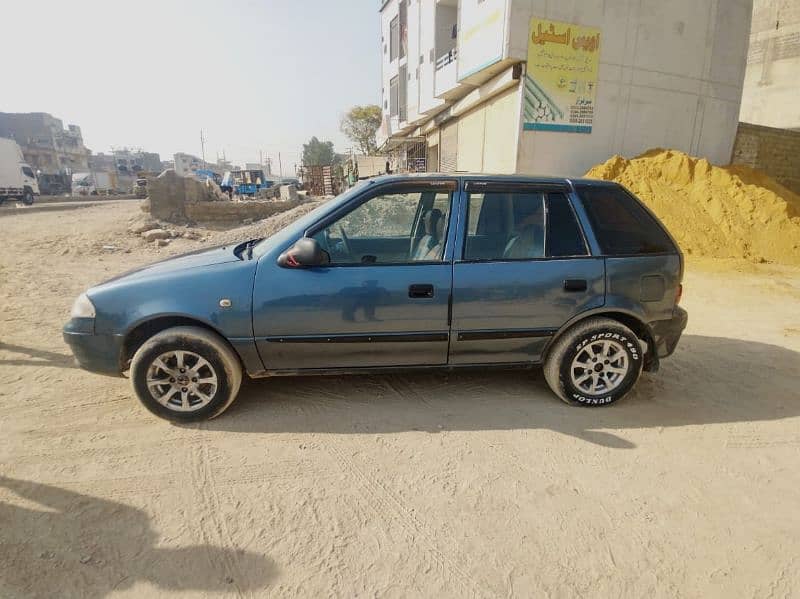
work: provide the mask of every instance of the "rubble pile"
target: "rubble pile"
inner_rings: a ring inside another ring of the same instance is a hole
[[[195,240],[205,240],[207,236],[187,224],[187,226],[181,227],[160,222],[148,215],[142,215],[131,220],[128,228],[128,232],[157,247],[163,247],[169,245],[173,239],[180,238]]]

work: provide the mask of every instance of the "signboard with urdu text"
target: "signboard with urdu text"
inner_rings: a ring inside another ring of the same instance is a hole
[[[530,23],[523,112],[524,130],[534,130],[591,133],[594,116],[600,45],[600,29],[541,19],[533,17]]]

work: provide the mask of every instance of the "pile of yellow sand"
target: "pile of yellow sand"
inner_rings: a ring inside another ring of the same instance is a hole
[[[757,262],[768,261],[800,266],[800,196],[783,187],[762,172],[740,165],[721,167],[712,166],[707,160],[694,158],[680,151],[655,149],[629,160],[617,155],[591,169],[586,176],[592,178],[617,181],[629,189],[647,204],[666,225],[686,254],[726,258],[743,258]]]

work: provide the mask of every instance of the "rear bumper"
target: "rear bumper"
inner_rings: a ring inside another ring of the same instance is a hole
[[[687,311],[680,307],[676,306],[673,311],[673,318],[669,320],[659,321],[651,323],[657,356],[661,358],[667,357],[673,353],[688,322],[688,315]]]
[[[79,366],[84,369],[96,373],[113,376],[121,376],[120,358],[123,340],[121,336],[109,335],[97,335],[87,329],[86,319],[72,319],[65,326],[63,330],[64,341],[68,344]]]

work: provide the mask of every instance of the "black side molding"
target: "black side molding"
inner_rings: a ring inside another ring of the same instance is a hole
[[[548,329],[518,329],[496,330],[483,330],[459,332],[456,338],[461,341],[500,339],[531,338],[552,337],[557,331],[557,329],[546,328]]]
[[[265,342],[276,343],[362,343],[385,342],[418,342],[447,341],[449,337],[448,332],[440,333],[387,333],[365,334],[340,334],[317,336],[273,336],[264,338]]]

